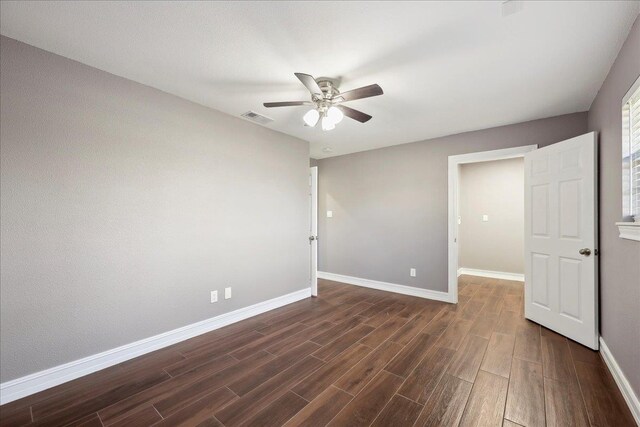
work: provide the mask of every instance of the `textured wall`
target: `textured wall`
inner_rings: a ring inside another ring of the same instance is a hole
[[[447,182],[448,156],[481,151],[535,144],[544,146],[585,133],[587,129],[587,116],[585,112],[477,131],[319,160],[319,270],[328,272],[440,291],[447,291]],[[410,277],[408,270],[413,267],[417,269],[417,278]],[[326,210],[333,210],[333,218],[326,218]]]
[[[590,130],[599,132],[600,197],[600,296],[601,334],[635,391],[636,395],[640,396],[640,242],[619,238],[619,232],[615,223],[622,220],[622,167],[621,106],[623,97],[640,74],[640,20],[636,19],[628,37],[590,109],[588,116],[588,125]]]
[[[1,380],[4,381],[122,345],[309,286],[308,203],[309,145],[307,143],[4,37],[0,41],[1,143]],[[233,298],[210,305],[208,291],[233,286]]]
[[[524,158],[516,158],[505,160],[464,164],[460,168],[459,196],[461,224],[459,226],[459,267],[484,270],[524,274]],[[482,215],[488,215],[488,221],[482,221]]]

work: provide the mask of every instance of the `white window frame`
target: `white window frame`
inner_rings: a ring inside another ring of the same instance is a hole
[[[640,212],[634,212],[634,207],[638,207],[638,201],[634,200],[633,181],[633,177],[631,173],[631,152],[633,144],[631,135],[632,129],[631,117],[629,105],[630,99],[640,91],[640,75],[623,98],[621,108],[621,129],[622,138],[621,142],[622,150],[621,169],[623,207],[623,222],[617,223],[620,233],[621,238],[640,241]],[[635,215],[635,223],[633,217]]]

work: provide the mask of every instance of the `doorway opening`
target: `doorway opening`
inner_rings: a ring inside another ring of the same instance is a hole
[[[458,275],[520,281],[524,281],[524,161],[521,156],[515,158],[462,164],[459,169],[458,249]]]
[[[537,149],[537,145],[459,155],[449,157],[449,261],[448,284],[449,301],[458,303],[458,277],[462,274],[500,279],[524,281],[524,184],[524,154]]]

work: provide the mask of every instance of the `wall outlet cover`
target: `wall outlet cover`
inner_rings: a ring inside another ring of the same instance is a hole
[[[230,299],[232,295],[231,287],[226,287],[225,290],[225,299]]]
[[[326,213],[327,218],[332,218],[333,216],[333,211],[329,210]]]
[[[216,289],[215,291],[211,291],[210,296],[210,302],[213,303],[217,302],[218,300],[218,292]]]

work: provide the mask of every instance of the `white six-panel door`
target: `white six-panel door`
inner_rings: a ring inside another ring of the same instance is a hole
[[[530,152],[525,155],[525,317],[591,348],[598,349],[597,215],[597,165],[596,134],[593,132]]]

